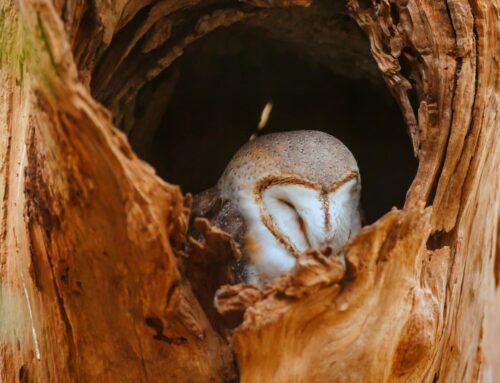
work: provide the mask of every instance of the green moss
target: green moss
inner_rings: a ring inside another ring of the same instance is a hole
[[[22,68],[24,73],[25,64],[27,57],[27,53],[22,49],[23,37],[19,25],[19,16],[12,8],[8,8],[5,7],[0,9],[0,69],[9,73],[17,78],[22,78],[24,74],[16,73],[17,70]]]
[[[43,25],[41,18],[39,14],[37,14],[37,36],[39,36],[40,40],[49,56],[51,63],[53,67],[56,67],[56,64],[54,56],[51,48],[50,43]]]
[[[5,14],[1,9],[0,12],[0,64],[3,60],[4,51],[2,42],[3,42],[2,36],[5,36],[5,30],[4,32],[5,26]]]
[[[8,24],[7,19],[6,11],[4,9],[0,9],[0,68],[4,67],[8,58],[9,54],[9,41],[11,38]]]
[[[53,80],[57,75],[57,67],[55,58],[52,50],[49,36],[43,23],[43,18],[33,9],[26,10],[26,14],[20,14],[18,9],[10,5],[0,6],[0,68],[4,73],[8,73],[14,79],[18,85],[22,88],[27,74],[34,76],[50,90],[53,88]]]

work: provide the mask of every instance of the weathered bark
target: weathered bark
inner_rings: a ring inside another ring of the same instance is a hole
[[[218,291],[216,305],[221,312],[242,312],[243,321],[228,337],[214,325],[214,316],[196,297],[183,267],[190,202],[176,187],[159,180],[151,167],[138,159],[111,118],[126,131],[138,91],[173,62],[187,45],[218,27],[267,12],[267,7],[307,6],[308,0],[248,1],[187,0],[87,2],[44,0],[5,0],[0,7],[0,381],[51,382],[233,381],[253,382],[266,381],[417,381],[493,381],[493,367],[497,364],[495,318],[500,309],[495,279],[499,271],[500,158],[498,45],[500,4],[489,0],[347,0],[347,9],[368,36],[374,57],[389,88],[400,104],[420,166],[403,209],[392,211],[357,235],[346,247],[347,271],[332,258],[317,252],[305,254],[293,271],[261,292],[246,285],[227,286]],[[222,232],[199,244],[209,253],[228,244]],[[93,99],[104,102],[109,111]]]

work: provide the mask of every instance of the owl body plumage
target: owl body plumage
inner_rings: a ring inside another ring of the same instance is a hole
[[[218,214],[212,214],[214,221],[224,229],[230,228],[242,248],[245,259],[243,277],[247,282],[262,286],[290,270],[298,256],[309,249],[330,246],[335,253],[360,229],[361,223],[359,202],[360,190],[360,179],[357,164],[351,152],[335,137],[319,131],[293,131],[262,136],[244,145],[231,160],[215,188],[215,193],[226,213],[222,220]],[[242,223],[235,229],[228,227],[236,217]]]

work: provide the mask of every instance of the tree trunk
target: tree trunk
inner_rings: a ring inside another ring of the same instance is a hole
[[[168,67],[188,45],[215,29],[247,18],[265,16],[272,7],[308,6],[308,0],[145,0],[139,1],[5,0],[0,8],[0,382],[202,382],[215,381],[274,382],[384,381],[451,382],[495,381],[494,366],[500,364],[497,346],[500,339],[496,317],[500,311],[497,284],[500,278],[500,135],[497,113],[500,106],[498,66],[500,3],[489,0],[347,0],[347,9],[369,38],[373,56],[387,85],[401,107],[420,166],[402,210],[394,210],[360,232],[344,249],[347,261],[346,271],[324,254],[311,252],[288,274],[262,292],[246,285],[224,286],[217,294],[216,305],[221,312],[244,311],[242,321],[232,332],[220,331],[196,295],[183,267],[190,203],[177,187],[161,181],[150,166],[138,159],[121,131],[134,123],[133,111],[139,90]],[[232,250],[227,236],[208,226],[199,250],[215,257]],[[214,276],[206,273],[207,286]]]

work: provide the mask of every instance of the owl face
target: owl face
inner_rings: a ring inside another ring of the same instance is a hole
[[[297,257],[304,252],[313,248],[317,249],[329,245],[334,251],[338,251],[350,234],[349,219],[344,221],[344,217],[350,218],[358,213],[359,189],[358,174],[352,171],[340,180],[325,188],[321,185],[310,183],[300,178],[288,177],[274,177],[262,180],[263,186],[257,186],[256,199],[260,212],[260,219],[279,242],[291,253]]]
[[[229,164],[218,185],[223,199],[229,200],[236,208],[243,219],[246,227],[242,246],[248,261],[245,272],[247,282],[261,286],[291,269],[299,255],[308,250],[329,246],[336,252],[360,229],[361,223],[359,208],[360,188],[360,177],[354,157],[340,141],[325,133],[313,131],[296,131],[263,136],[249,143],[240,150]]]

